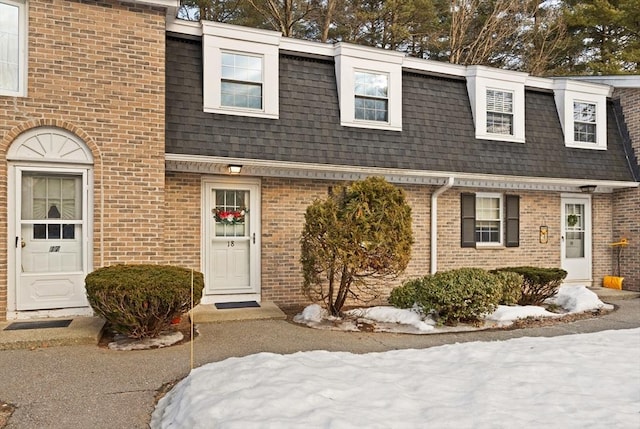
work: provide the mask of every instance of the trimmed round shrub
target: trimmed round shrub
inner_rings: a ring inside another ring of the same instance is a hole
[[[415,287],[415,302],[421,307],[425,314],[431,313],[435,316],[438,323],[454,326],[461,322],[472,323],[479,323],[483,316],[495,310],[501,298],[501,287],[495,276],[482,269],[476,268],[464,268],[448,271],[440,272],[413,282],[404,296],[410,296],[411,287]],[[407,303],[410,299],[404,298],[404,302],[398,298],[399,302]],[[396,296],[402,293],[396,291]]]
[[[490,271],[495,277],[501,289],[501,298],[499,304],[504,305],[517,305],[522,297],[523,276],[517,273],[508,271]]]
[[[546,299],[550,298],[556,295],[559,288],[567,274],[565,270],[558,268],[546,268],[525,266],[513,267],[501,268],[495,271],[506,271],[518,273],[523,276],[522,291],[522,296],[518,302],[519,305],[542,305]]]
[[[422,284],[424,280],[424,276],[423,278],[417,278],[408,280],[403,283],[402,286],[397,287],[392,290],[388,302],[395,307],[404,309],[411,308],[416,304],[418,291],[422,288]]]
[[[164,330],[168,328],[172,320],[190,310],[192,299],[194,306],[199,303],[204,285],[203,275],[199,272],[193,271],[193,297],[191,293],[192,270],[180,267],[165,265],[142,265],[116,265],[98,269],[87,275],[85,280],[88,299],[94,311],[99,315],[104,317],[114,331],[135,339],[156,337]]]

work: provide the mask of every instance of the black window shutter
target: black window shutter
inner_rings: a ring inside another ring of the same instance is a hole
[[[475,236],[475,194],[471,193],[461,193],[461,247],[476,247]]]
[[[506,195],[506,201],[505,216],[506,220],[505,237],[506,247],[519,247],[519,195]]]

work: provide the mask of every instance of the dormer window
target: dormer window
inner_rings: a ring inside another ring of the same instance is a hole
[[[403,53],[340,43],[335,47],[335,64],[340,110],[340,124],[343,126],[398,131],[402,131],[402,62],[404,57]]]
[[[275,119],[279,118],[279,45],[282,34],[272,31],[244,28],[215,22],[203,21],[203,107],[204,112],[210,113]]]
[[[512,92],[489,89],[487,92],[487,118],[486,125],[487,133],[509,135],[513,135],[513,94]]]
[[[388,75],[361,71],[356,71],[354,76],[355,88],[355,119],[359,120],[388,122]]]
[[[585,149],[602,150],[607,150],[606,118],[606,99],[610,91],[609,86],[566,79],[555,79],[554,84],[554,96],[559,118],[563,129],[566,147]]]
[[[493,69],[485,66],[468,66],[466,75],[467,86],[475,127],[475,137],[479,139],[525,143],[525,82],[527,77],[525,73]]]
[[[583,102],[574,102],[573,106],[574,128],[574,140],[578,142],[596,143],[596,104]]]
[[[223,52],[222,57],[221,100],[221,105],[228,107],[235,107],[251,109],[262,109],[263,103],[263,85],[262,78],[263,62],[262,57]]]

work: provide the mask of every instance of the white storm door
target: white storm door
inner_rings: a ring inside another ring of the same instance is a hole
[[[16,251],[16,310],[39,310],[88,306],[83,282],[87,272],[87,202],[85,197],[87,186],[87,172],[61,173],[34,171],[17,168],[16,175],[17,190],[16,195],[17,220],[15,245]]]
[[[567,271],[566,283],[579,283],[581,282],[590,283],[592,280],[591,245],[591,202],[590,197],[563,197],[561,211],[562,221],[561,242],[561,254],[562,268]]]
[[[260,218],[259,195],[259,184],[253,183],[227,181],[205,183],[205,203],[204,218],[206,243],[205,254],[205,295],[224,295],[230,300],[242,300],[242,296],[254,295],[246,299],[257,300],[260,292],[259,269],[259,222]]]

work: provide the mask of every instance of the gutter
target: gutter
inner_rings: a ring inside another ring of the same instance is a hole
[[[430,216],[431,220],[430,237],[430,251],[431,255],[430,264],[430,268],[431,274],[435,274],[437,271],[437,246],[438,242],[437,237],[438,228],[437,227],[438,215],[437,200],[439,195],[440,195],[449,189],[454,185],[455,179],[453,176],[449,176],[446,183],[434,191],[431,197]]]

